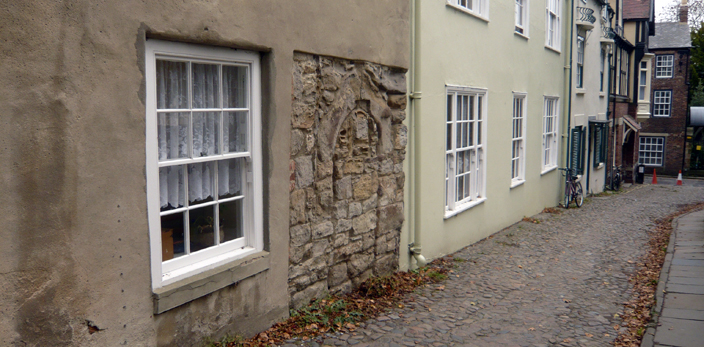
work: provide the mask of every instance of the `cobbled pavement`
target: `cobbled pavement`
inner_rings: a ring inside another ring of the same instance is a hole
[[[309,341],[289,340],[285,346],[504,346],[610,346],[618,334],[621,322],[619,315],[630,294],[629,276],[635,269],[636,263],[645,248],[648,230],[652,230],[654,220],[676,211],[679,205],[704,201],[704,189],[690,186],[638,185],[616,195],[589,198],[581,209],[572,208],[559,214],[542,213],[532,217],[540,223],[522,221],[452,255],[457,265],[446,281],[421,288],[409,296],[403,306],[364,323],[353,333],[325,335]]]

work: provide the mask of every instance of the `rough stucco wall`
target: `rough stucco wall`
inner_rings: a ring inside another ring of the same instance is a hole
[[[408,1],[256,1],[110,1],[68,0],[64,1],[0,1],[0,102],[3,106],[0,121],[0,193],[7,203],[0,208],[0,345],[54,346],[157,345],[194,345],[207,335],[223,335],[226,331],[252,334],[288,314],[288,170],[293,50],[299,50],[368,61],[408,68]],[[146,36],[263,51],[263,140],[265,183],[265,227],[272,268],[259,275],[155,317],[152,308],[145,184],[144,40]],[[86,320],[103,330],[90,335]]]

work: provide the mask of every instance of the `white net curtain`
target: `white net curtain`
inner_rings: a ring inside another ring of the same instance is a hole
[[[157,60],[158,155],[160,162],[178,159],[194,159],[248,151],[247,144],[248,111],[247,94],[248,68],[244,66],[197,63],[193,62]],[[220,198],[241,195],[244,158],[220,160],[215,156],[212,161],[161,167],[159,171],[161,209],[166,210],[184,207],[186,197],[190,204],[214,200],[216,191]]]

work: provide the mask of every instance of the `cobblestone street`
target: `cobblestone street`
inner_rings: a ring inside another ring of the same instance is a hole
[[[629,299],[628,275],[633,271],[647,239],[646,233],[653,225],[653,220],[671,214],[679,205],[704,201],[704,188],[689,186],[644,185],[631,188],[622,194],[590,198],[581,209],[572,208],[559,214],[540,214],[532,217],[540,223],[520,222],[452,255],[458,266],[445,282],[425,287],[412,294],[403,307],[366,322],[355,333],[339,335],[329,334],[313,341],[305,341],[306,346],[332,345],[387,346],[609,346],[618,334],[622,304]],[[289,341],[289,345],[300,345],[303,341]]]

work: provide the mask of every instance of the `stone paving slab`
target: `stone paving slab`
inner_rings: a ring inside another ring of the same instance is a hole
[[[695,277],[700,278],[704,277],[704,268],[691,267],[685,266],[679,266],[677,267],[673,266],[673,269],[670,270],[670,276],[683,277]]]
[[[520,222],[449,256],[457,261],[447,280],[442,283],[425,286],[408,296],[401,307],[390,311],[377,318],[368,320],[352,333],[330,334],[309,341],[287,340],[288,346],[476,346],[488,347],[609,346],[623,328],[620,316],[625,303],[630,299],[632,287],[627,278],[636,270],[639,258],[647,246],[648,234],[655,226],[654,221],[676,211],[681,204],[700,202],[704,197],[704,189],[690,186],[676,187],[644,185],[616,195],[589,199],[581,209],[562,210],[560,214],[543,214],[532,216],[541,223]],[[678,265],[678,271],[684,274],[681,278],[693,278],[703,267]]]
[[[696,321],[685,319],[670,318],[666,317],[661,317],[659,321],[658,328],[655,335],[654,341],[656,344],[660,344],[668,346],[687,347],[702,347],[704,340],[704,321]]]
[[[684,259],[676,257],[675,257],[672,262],[673,265],[694,266],[701,268],[704,272],[704,260],[700,260]]]
[[[666,288],[667,292],[673,293],[694,294],[700,295],[704,295],[704,286],[699,285],[683,284],[673,284],[668,282]],[[704,297],[701,298],[704,299]]]
[[[670,277],[667,282],[669,284],[689,284],[701,286],[704,286],[704,278],[700,277],[678,277],[670,276]]]
[[[700,310],[679,309],[669,308],[664,308],[661,314],[662,317],[685,319],[697,320],[704,321],[704,311]]]
[[[704,310],[704,296],[700,295],[693,294],[667,293],[665,293],[665,307],[670,308],[683,309]]]

